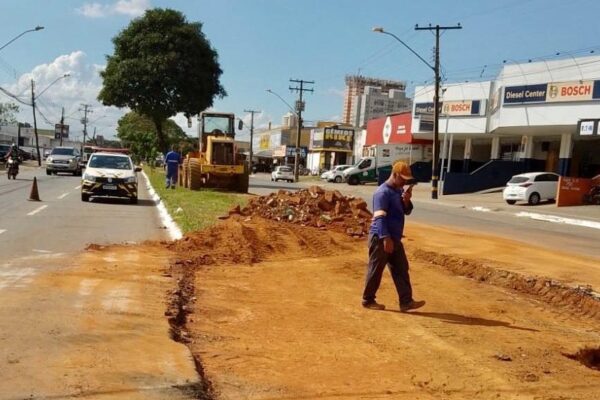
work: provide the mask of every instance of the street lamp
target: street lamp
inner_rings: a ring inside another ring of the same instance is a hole
[[[272,94],[279,98],[290,110],[296,117],[298,126],[296,142],[297,142],[296,147],[296,155],[294,161],[294,170],[295,180],[298,181],[299,160],[300,144],[301,126],[302,122],[301,117],[297,111],[286,101],[278,94],[270,89],[266,89],[267,92]],[[286,158],[287,160],[287,153]]]
[[[435,65],[432,65],[428,62],[409,46],[394,34],[386,31],[381,27],[376,27],[372,28],[372,32],[382,33],[390,36],[399,42],[409,50],[427,66],[434,71],[435,77],[434,110],[434,123],[432,161],[432,199],[438,199],[438,180],[439,136],[439,96],[440,84],[439,49],[439,26],[437,26],[436,39],[436,52]],[[421,29],[417,27],[416,29]]]
[[[35,108],[36,108],[35,102],[36,98],[38,98],[57,82],[62,79],[69,77],[71,74],[67,73],[56,79],[52,82],[43,90],[35,97],[34,88],[35,85],[33,79],[31,81],[31,96],[33,113],[34,129],[35,136],[36,142],[36,147],[38,162],[38,166],[41,166],[41,159],[40,155],[39,142],[37,128],[36,116],[36,112]],[[62,137],[62,131],[61,134]]]
[[[14,38],[12,39],[1,47],[0,46],[0,51],[13,42],[22,36],[29,32],[39,31],[40,30],[44,29],[44,27],[40,26],[36,26],[35,28],[27,30],[23,32]]]

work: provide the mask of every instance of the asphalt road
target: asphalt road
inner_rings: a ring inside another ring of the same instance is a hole
[[[47,176],[44,169],[23,169],[16,180],[8,180],[4,171],[0,172],[0,257],[5,261],[11,259],[45,254],[68,253],[79,251],[85,248],[87,244],[102,244],[132,242],[138,242],[151,239],[167,239],[166,231],[162,228],[154,202],[149,198],[143,177],[139,174],[139,203],[133,206],[125,200],[113,199],[109,200],[101,199],[86,203],[82,202],[80,196],[81,178],[68,175]],[[37,177],[38,190],[41,202],[28,201],[34,176]]]
[[[423,223],[495,235],[533,245],[566,252],[595,257],[600,260],[600,230],[584,227],[519,218],[512,213],[502,211],[494,212],[480,212],[469,209],[422,201],[413,198],[415,208],[408,221]],[[325,183],[321,181],[293,183],[281,182],[271,182],[269,174],[257,174],[250,179],[250,191],[256,194],[263,195],[277,189],[294,190],[316,184],[328,189],[337,189],[345,195],[351,195],[365,199],[370,207],[372,200],[372,196],[375,186],[368,185],[352,186],[345,184]],[[533,209],[524,211],[538,212]]]

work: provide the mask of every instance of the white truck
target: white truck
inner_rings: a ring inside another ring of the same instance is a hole
[[[432,146],[420,144],[380,144],[363,147],[363,155],[354,166],[344,171],[344,179],[350,185],[355,185],[367,182],[377,182],[380,174],[385,173],[389,174],[393,163],[398,160],[404,161],[411,165],[416,162],[421,161],[431,161],[432,157]]]

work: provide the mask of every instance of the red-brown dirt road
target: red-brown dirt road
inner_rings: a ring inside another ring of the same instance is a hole
[[[190,236],[173,246],[180,260],[173,268],[174,276],[180,276],[188,314],[182,331],[195,357],[200,361],[218,399],[595,399],[600,397],[600,372],[568,356],[586,348],[600,349],[600,304],[589,288],[569,289],[570,285],[587,284],[600,288],[600,261],[552,252],[501,239],[427,226],[408,225],[404,241],[409,255],[415,298],[427,300],[425,308],[407,314],[398,312],[396,295],[389,274],[385,273],[378,300],[388,306],[386,311],[364,310],[360,305],[366,258],[366,241],[326,231],[240,216],[208,231]],[[563,282],[539,279],[535,276],[548,276]],[[598,368],[598,358],[587,359]]]

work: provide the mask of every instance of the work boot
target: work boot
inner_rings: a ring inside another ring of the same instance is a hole
[[[413,299],[410,303],[402,304],[400,306],[400,311],[402,312],[406,312],[420,308],[425,305],[426,302],[423,300],[419,301],[415,301]]]
[[[376,301],[373,301],[369,302],[363,302],[362,305],[365,309],[366,308],[374,310],[385,310],[385,305],[377,303]]]

